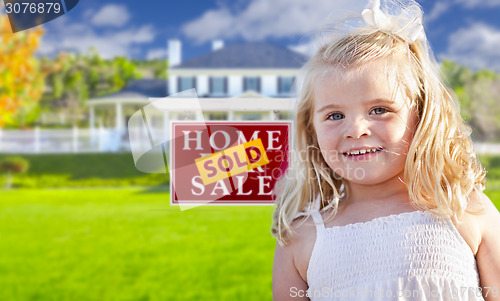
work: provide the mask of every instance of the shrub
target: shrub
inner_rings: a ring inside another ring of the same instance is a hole
[[[5,173],[6,177],[5,188],[10,189],[12,185],[13,179],[13,174],[25,173],[29,168],[29,162],[25,159],[21,157],[5,157],[0,163],[0,172]]]

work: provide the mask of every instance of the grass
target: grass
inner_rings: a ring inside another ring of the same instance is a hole
[[[133,158],[131,153],[93,153],[91,154],[50,154],[28,155],[22,155],[30,164],[29,174],[33,175],[54,174],[69,175],[72,180],[78,180],[98,177],[104,179],[120,179],[141,176],[145,174],[135,169]],[[0,154],[0,161],[10,155]]]
[[[117,190],[30,190],[0,191],[0,272],[2,276],[0,283],[0,300],[201,300],[271,300],[272,264],[275,242],[270,233],[272,206],[203,206],[181,212],[178,207],[169,207],[167,192],[128,188]],[[500,191],[488,191],[490,197],[500,209]]]
[[[213,206],[204,206],[181,212],[178,207],[169,207],[168,194],[164,192],[147,193],[139,189],[122,189],[118,190],[24,190],[0,192],[0,272],[2,276],[0,283],[0,300],[271,300],[272,262],[275,242],[270,233],[272,207],[250,206],[229,207]]]
[[[204,206],[181,212],[178,207],[170,207],[168,192],[157,189],[136,187],[117,189],[23,189],[0,192],[0,301],[21,300],[100,300],[138,300],[271,300],[272,264],[275,242],[270,233],[272,206]],[[95,177],[111,181],[133,179],[139,172],[134,170],[130,154],[99,155],[27,156],[31,164],[31,175],[43,177],[47,174],[65,175],[76,182],[89,181]],[[500,183],[500,160],[493,157],[482,157],[488,171],[487,194],[500,210],[500,186],[496,187],[494,183]]]
[[[68,187],[138,186],[151,185],[168,185],[168,175],[162,174],[146,174],[137,170],[134,164],[133,158],[131,153],[94,153],[90,154],[55,154],[25,155],[21,156],[28,161],[30,166],[28,173],[14,176],[14,187],[29,188]],[[0,161],[10,155],[0,154]],[[3,176],[0,179],[0,186],[3,182]]]
[[[482,155],[478,156],[482,164],[487,172],[487,178],[486,187],[491,190],[500,190],[500,156],[488,155]]]

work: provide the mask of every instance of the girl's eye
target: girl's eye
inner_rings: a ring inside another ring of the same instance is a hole
[[[341,113],[332,113],[327,116],[327,119],[335,120],[339,120],[344,118],[344,115]]]
[[[374,113],[372,114],[379,115],[383,114],[387,112],[387,109],[386,109],[382,107],[378,107],[376,108],[375,108],[371,111]]]

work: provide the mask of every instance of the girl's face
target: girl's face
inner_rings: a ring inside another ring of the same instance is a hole
[[[387,76],[382,62],[373,62],[364,71],[349,78],[336,75],[328,75],[320,79],[315,86],[313,108],[313,122],[319,146],[325,160],[331,169],[338,175],[349,182],[370,185],[378,184],[402,175],[408,151],[417,122],[417,115],[414,108],[410,108],[410,101],[404,93],[395,90],[397,83],[394,76]]]

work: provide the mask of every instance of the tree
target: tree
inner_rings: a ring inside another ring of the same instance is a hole
[[[496,74],[489,72],[479,71],[474,75],[474,80],[467,84],[465,88],[470,103],[469,112],[470,118],[469,122],[472,128],[477,132],[475,137],[477,140],[490,141],[496,140],[500,131],[500,107],[498,106],[500,89],[500,80],[498,80]]]
[[[43,96],[42,104],[45,110],[57,111],[64,112],[73,116],[81,115],[87,111],[85,107],[85,101],[92,97],[97,97],[121,90],[131,79],[139,78],[140,74],[137,72],[134,64],[124,57],[118,57],[107,60],[101,58],[95,48],[90,48],[88,52],[84,54],[76,54],[60,53],[56,58],[52,59],[45,58],[43,61],[43,68],[51,69],[46,79],[48,88]]]
[[[12,33],[7,16],[0,14],[0,127],[7,125],[23,125],[25,118],[36,110],[44,88],[44,75],[41,70],[40,65],[34,54],[37,50],[43,31],[39,26],[35,29]]]
[[[159,79],[167,79],[168,77],[168,72],[167,74],[168,66],[168,61],[166,60],[160,60],[156,65],[156,66],[154,69],[154,78]]]
[[[447,84],[451,86],[451,88],[456,89],[460,87],[464,87],[467,83],[471,81],[474,76],[474,74],[472,70],[464,66],[458,64],[451,61],[446,60],[441,63],[441,72]]]
[[[6,181],[4,187],[10,189],[12,185],[13,179],[13,174],[24,173],[29,169],[29,162],[25,159],[21,157],[7,157],[2,161],[0,163],[0,172],[6,173]]]
[[[470,94],[467,86],[471,84],[474,80],[474,74],[472,70],[464,66],[458,64],[451,61],[446,60],[441,63],[441,72],[446,84],[452,88],[456,95],[460,104],[460,112],[462,117],[466,122],[470,122],[472,118],[473,112],[473,108],[472,108],[474,104],[471,100]]]
[[[441,71],[443,76],[447,82],[453,89],[460,103],[461,115],[473,130],[473,139],[483,141],[491,141],[496,139],[500,134],[500,108],[498,104],[500,101],[500,78],[495,72],[485,69],[479,70],[475,72],[468,68],[450,61],[443,61],[441,65]]]

